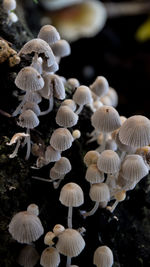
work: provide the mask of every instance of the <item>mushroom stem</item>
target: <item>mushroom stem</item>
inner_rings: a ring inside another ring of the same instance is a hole
[[[115,212],[114,211],[117,206],[119,202],[120,201],[116,200],[110,209],[111,212]]]
[[[124,151],[122,151],[120,157],[121,163],[123,161],[126,155],[126,152]]]
[[[96,151],[101,153],[102,152],[105,150],[106,142],[108,133],[107,135],[107,133],[103,133],[103,138],[102,143],[96,150]]]
[[[47,182],[53,182],[53,180],[51,180],[39,177],[35,176],[30,177],[33,179],[34,179]]]
[[[77,112],[75,112],[78,116],[79,112],[80,114],[83,108],[83,105],[80,105],[76,111]]]
[[[55,180],[53,184],[54,189],[57,189],[58,188],[60,184],[63,179],[59,179],[56,183]]]
[[[20,112],[22,107],[25,103],[26,100],[25,97],[23,99],[16,109],[12,114],[13,117],[17,116]]]
[[[40,114],[40,116],[46,115],[47,114],[52,111],[54,105],[53,96],[49,99],[49,106],[47,110],[46,111],[42,111]]]
[[[10,158],[15,158],[13,157],[17,156],[17,154],[21,141],[20,143],[20,139],[19,141],[18,139],[15,149],[12,154],[9,155]]]
[[[71,257],[67,256],[67,258],[66,267],[70,267],[71,265]]]
[[[72,230],[72,218],[73,208],[74,207],[70,206],[68,208],[68,228],[71,228]]]
[[[26,136],[27,146],[27,150],[25,160],[28,160],[30,156],[31,148],[31,141],[30,134],[30,130],[31,129],[27,128],[27,132],[26,133],[30,135],[27,137]]]
[[[99,202],[95,202],[95,204],[92,210],[88,212],[83,213],[83,215],[84,217],[91,216],[96,212],[99,206]]]

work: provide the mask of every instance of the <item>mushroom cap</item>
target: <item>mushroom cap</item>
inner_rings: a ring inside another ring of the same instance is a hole
[[[69,43],[65,40],[62,40],[62,39],[58,41],[51,46],[53,52],[56,57],[64,57],[70,55],[71,52],[71,48]]]
[[[91,164],[87,169],[85,177],[86,180],[92,184],[95,183],[100,183],[104,181],[104,174],[98,169],[96,164]]]
[[[24,243],[28,244],[32,242],[37,240],[43,234],[44,230],[40,220],[37,216],[29,213],[30,212],[24,211],[22,212],[20,212],[13,216],[13,217],[9,225],[9,232],[15,240],[16,240],[20,243]]]
[[[109,89],[109,85],[107,80],[106,78],[102,76],[98,76],[92,85],[90,85],[90,87],[91,91],[97,95],[99,97],[101,97],[107,94]]]
[[[48,165],[48,163],[58,161],[61,157],[60,151],[55,150],[52,146],[48,145],[50,146],[47,146],[45,153],[45,160],[47,163]]]
[[[60,224],[56,224],[53,229],[54,234],[57,236],[58,235],[65,230],[64,226]]]
[[[57,62],[55,61],[52,65],[48,67],[47,65],[47,61],[45,60],[44,59],[42,65],[43,71],[44,71],[48,73],[54,73],[59,70],[59,66]]]
[[[22,70],[18,73],[18,74],[15,80],[15,85],[20,89],[25,91],[32,92],[42,89],[44,85],[44,81],[40,74],[37,70],[30,66],[20,69]]]
[[[53,166],[50,170],[50,174],[49,175],[52,180],[63,179],[64,178],[64,174],[62,174],[56,171],[54,167]]]
[[[62,204],[68,207],[78,207],[84,203],[84,197],[83,192],[81,188],[78,184],[74,183],[67,183],[67,184],[63,186],[60,192],[60,196],[59,199]]]
[[[130,155],[126,156],[126,157],[121,166],[121,174],[123,177],[124,178],[131,181],[136,181],[136,182],[140,180],[148,174],[148,169],[144,162],[143,158],[139,155],[133,154],[134,155]]]
[[[89,151],[85,154],[84,159],[83,159],[85,164],[87,167],[92,164],[96,164],[100,154],[95,150],[91,150]]]
[[[3,7],[5,11],[9,13],[11,11],[15,9],[16,9],[16,1],[14,0],[3,0]]]
[[[115,137],[115,140],[118,147],[120,151],[124,151],[130,153],[134,152],[135,150],[135,148],[128,145],[123,144],[120,140],[119,135],[119,129],[118,129],[114,137]]]
[[[51,231],[47,232],[44,238],[44,244],[48,245],[49,246],[55,245],[54,244],[53,239],[55,238],[55,234]]]
[[[53,97],[53,84],[50,74],[45,73],[47,74],[43,75],[44,84],[43,88],[39,91],[39,93],[42,97],[46,99],[51,99],[49,98]]]
[[[114,261],[113,258],[113,254],[110,248],[106,246],[101,246],[97,248],[94,253],[93,263],[98,267],[110,267],[112,266]]]
[[[45,249],[42,253],[40,261],[40,265],[44,267],[57,267],[60,263],[60,257],[59,253],[56,248],[52,247],[49,247]]]
[[[110,99],[113,107],[116,107],[118,104],[118,95],[115,89],[111,87],[109,87],[108,93],[105,95],[108,96]]]
[[[30,204],[27,208],[27,212],[34,215],[38,216],[39,214],[39,209],[37,205],[33,203],[34,204]]]
[[[89,194],[92,201],[98,202],[102,202],[107,201],[107,203],[110,199],[110,193],[109,188],[106,183],[95,183],[97,184],[92,184],[90,190]]]
[[[39,38],[36,38],[29,41],[23,46],[18,54],[20,57],[23,54],[32,54],[30,53],[34,52],[38,54],[43,58],[43,54],[45,59],[46,57],[47,62],[47,65],[48,67],[52,65],[53,65],[56,60],[51,48],[50,47],[47,42]]]
[[[17,261],[19,265],[24,266],[32,267],[36,265],[39,259],[39,255],[35,248],[31,245],[26,245],[21,251],[20,253]]]
[[[55,171],[59,173],[60,174],[66,174],[71,171],[72,167],[69,160],[65,157],[61,157],[58,161],[55,162],[54,167]]]
[[[129,190],[133,190],[138,182],[138,181],[131,179],[133,180],[127,179],[126,179],[122,176],[121,172],[118,177],[116,182],[117,186],[119,186],[120,189],[128,191]]]
[[[37,116],[32,110],[28,109],[29,110],[25,110],[19,117],[19,121],[17,123],[20,127],[25,128],[33,129],[34,128],[38,126],[39,124],[39,120]]]
[[[22,108],[22,112],[23,112],[29,109],[32,110],[38,117],[40,115],[41,111],[37,103],[29,101],[25,103]]]
[[[72,127],[76,125],[78,121],[78,115],[73,112],[68,106],[61,106],[58,110],[56,116],[56,122],[59,126],[67,128]]]
[[[79,79],[73,78],[69,78],[65,83],[65,87],[73,91],[78,87],[80,86],[80,84],[78,80]]]
[[[134,115],[126,120],[122,125],[119,132],[119,138],[122,143],[126,145],[136,147],[136,148],[148,145],[150,144],[150,120],[144,116],[138,115]]]
[[[61,108],[63,106],[67,106],[68,107],[74,112],[76,109],[76,103],[71,99],[65,99],[61,104]]]
[[[51,45],[60,40],[60,36],[59,33],[54,26],[50,25],[44,25],[40,30],[38,35],[38,39],[39,38],[45,41],[50,45]]]
[[[65,128],[59,128],[55,130],[52,135],[50,139],[50,145],[56,150],[60,151],[64,151],[68,149],[72,146],[73,138],[70,132]]]
[[[121,122],[120,117],[116,109],[110,106],[103,106],[96,110],[95,112],[92,116],[91,119],[92,124],[94,128],[98,131],[108,133],[113,131],[117,129],[121,126]]]
[[[115,173],[119,171],[120,167],[120,159],[118,155],[115,151],[111,150],[104,150],[100,155],[97,162],[97,166],[99,170],[104,172],[107,173]]]
[[[29,94],[26,94],[25,96],[25,100],[28,102],[34,102],[38,104],[42,101],[42,97],[40,95],[38,90],[38,92],[36,91],[33,92]]]
[[[79,105],[84,105],[88,104],[92,102],[92,97],[91,92],[89,88],[89,87],[82,85],[78,87],[75,92],[73,96],[73,100]]]
[[[56,245],[57,250],[62,254],[66,256],[73,257],[75,257],[79,255],[84,248],[85,246],[85,242],[80,233],[77,231],[73,229],[65,229],[58,237],[58,241]]]
[[[53,85],[53,89],[54,97],[55,97],[60,100],[63,100],[65,97],[65,88],[62,80],[58,75],[54,74],[49,74],[49,76]]]

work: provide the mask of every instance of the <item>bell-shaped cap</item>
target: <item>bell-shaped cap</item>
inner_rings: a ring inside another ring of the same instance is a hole
[[[2,4],[5,11],[8,13],[13,10],[16,9],[16,1],[14,0],[3,0]]]
[[[73,138],[70,132],[65,128],[59,128],[55,130],[52,135],[50,139],[50,145],[56,150],[60,151],[64,151],[68,149],[72,146]]]
[[[120,117],[116,109],[110,106],[103,106],[96,110],[95,112],[92,116],[91,119],[92,124],[94,128],[98,131],[108,133],[113,131],[117,129],[121,126],[121,122]]]
[[[113,254],[110,248],[106,246],[101,246],[97,248],[94,253],[93,262],[97,267],[112,267],[113,263],[114,263]]]
[[[100,154],[95,150],[92,150],[88,151],[85,155],[83,159],[86,166],[88,167],[92,164],[96,164]]]
[[[38,216],[39,214],[39,209],[37,205],[33,203],[34,204],[30,204],[27,208],[27,212],[29,212],[31,214]]]
[[[47,146],[45,153],[45,160],[47,163],[48,165],[48,163],[58,161],[61,157],[60,151],[55,150],[52,146],[48,145],[50,146]]]
[[[27,42],[21,49],[18,55],[21,56],[23,54],[31,54],[33,52],[39,55],[39,53],[42,58],[46,58],[48,67],[54,64],[55,60],[55,57],[50,46],[49,46],[47,42],[39,38],[35,38]]]
[[[20,243],[24,243],[29,244],[32,242],[37,240],[43,234],[44,230],[40,220],[37,216],[26,211],[22,211],[24,212],[20,212],[15,215],[14,216],[11,221],[9,225],[9,232],[15,240],[16,240]]]
[[[122,143],[126,145],[136,147],[136,148],[148,145],[150,144],[150,121],[147,117],[140,115],[134,115],[126,120],[122,125],[119,132],[119,138]]]
[[[37,116],[33,111],[29,109],[30,110],[25,110],[19,117],[19,121],[17,123],[20,127],[25,128],[26,128],[32,129],[38,126],[39,124],[39,120]]]
[[[79,79],[73,78],[69,78],[65,83],[65,87],[70,90],[73,91],[79,87],[80,85],[79,81],[77,80]]]
[[[58,161],[55,162],[54,167],[55,171],[61,174],[66,174],[71,171],[72,167],[69,160],[65,157],[61,157]]]
[[[98,76],[94,82],[90,87],[91,91],[97,95],[99,97],[101,97],[107,94],[109,89],[109,85],[107,80],[106,78],[102,76]]]
[[[73,112],[76,110],[76,103],[71,99],[65,99],[61,104],[61,106],[66,106],[70,108]]]
[[[85,242],[80,233],[77,231],[73,229],[65,229],[58,237],[58,241],[56,245],[57,250],[62,254],[66,256],[72,257],[76,257],[77,256],[81,253],[85,246]]]
[[[56,171],[54,167],[53,166],[50,170],[50,171],[49,175],[52,180],[64,179],[62,178],[64,178],[64,174],[62,174]]]
[[[60,37],[59,33],[54,26],[50,25],[44,25],[40,30],[38,35],[38,39],[39,38],[45,41],[50,45],[51,45],[58,41],[59,39],[60,41]]]
[[[40,261],[40,265],[44,267],[57,267],[60,263],[60,257],[59,253],[57,249],[53,247],[49,247],[47,248],[42,252]]]
[[[53,234],[54,232],[55,236],[57,236],[62,232],[65,230],[64,226],[60,224],[56,224],[53,229]]]
[[[80,105],[84,105],[89,104],[92,102],[92,97],[91,92],[89,88],[89,87],[82,85],[78,87],[75,92],[73,96],[73,100],[74,100],[76,104]]]
[[[22,90],[30,92],[34,92],[43,88],[44,84],[44,81],[40,74],[37,70],[30,66],[26,67],[24,67],[18,74],[15,80],[15,83],[18,88]]]
[[[29,101],[25,103],[22,108],[22,112],[23,112],[29,109],[32,110],[38,117],[40,115],[41,111],[37,103]]]
[[[102,202],[107,201],[107,203],[110,199],[110,193],[109,188],[106,183],[95,183],[97,184],[92,184],[92,186],[91,186],[89,194],[92,201],[98,202]]]
[[[33,92],[29,93],[31,94],[27,94],[23,97],[25,97],[26,102],[34,102],[38,104],[42,101],[42,97],[40,96],[39,91],[35,91]]]
[[[72,127],[76,125],[78,121],[78,115],[73,112],[69,107],[65,106],[61,106],[58,110],[56,116],[56,122],[59,126],[63,127],[68,128]]]
[[[65,57],[69,55],[70,55],[71,51],[71,48],[69,43],[65,40],[62,40],[62,39],[58,41],[51,46],[53,52],[56,57],[61,57],[59,58]]]
[[[104,172],[107,173],[117,173],[119,171],[120,167],[120,159],[118,155],[115,151],[111,150],[104,150],[100,155],[97,162],[97,166],[99,170]]]
[[[83,192],[81,188],[78,184],[74,183],[67,183],[67,184],[63,186],[61,190],[59,199],[62,204],[68,207],[78,207],[83,204],[84,200],[84,197]]]
[[[130,155],[126,156],[126,157],[121,166],[121,174],[125,179],[135,181],[139,181],[148,174],[149,171],[145,163],[144,162],[143,158],[139,155],[133,154],[134,155]]]
[[[102,171],[101,173],[99,169],[98,169],[96,164],[91,164],[87,169],[85,177],[86,180],[92,184],[95,183],[100,183],[104,181],[104,174]]]

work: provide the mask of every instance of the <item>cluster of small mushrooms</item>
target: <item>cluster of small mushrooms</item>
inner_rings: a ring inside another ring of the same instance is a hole
[[[39,180],[53,183],[55,189],[57,189],[65,175],[71,171],[72,167],[69,159],[60,155],[65,151],[70,148],[75,139],[80,138],[81,132],[77,129],[72,132],[72,127],[76,125],[79,119],[79,115],[85,105],[89,107],[93,113],[91,117],[91,123],[94,128],[93,132],[89,134],[89,142],[97,141],[98,145],[97,149],[89,151],[85,154],[83,160],[87,168],[85,176],[86,181],[90,183],[90,188],[89,197],[95,203],[92,211],[80,211],[83,217],[92,216],[98,208],[106,208],[113,212],[119,202],[124,200],[126,196],[126,192],[133,189],[140,180],[147,175],[149,171],[150,139],[150,123],[149,119],[141,115],[137,115],[127,118],[119,115],[116,109],[118,99],[116,91],[110,87],[106,78],[102,76],[98,76],[92,85],[88,87],[84,85],[80,85],[78,79],[72,78],[67,80],[54,73],[58,70],[60,58],[70,54],[70,45],[65,40],[61,40],[58,32],[52,25],[45,25],[41,29],[37,37],[24,45],[21,49],[18,55],[21,56],[33,53],[34,54],[31,65],[21,69],[16,78],[15,83],[18,88],[24,92],[20,104],[13,113],[13,116],[18,116],[18,125],[22,128],[26,128],[26,132],[20,132],[15,134],[7,145],[17,144],[15,150],[9,157],[16,157],[20,144],[27,145],[26,160],[30,158],[31,144],[30,131],[39,125],[39,118],[52,111],[55,97],[62,102],[57,110],[56,121],[58,128],[54,130],[46,147],[43,153],[39,155],[36,163],[37,169],[54,162],[53,166],[50,170],[50,179],[35,177],[34,178]],[[80,207],[84,202],[84,193],[81,187],[77,184],[70,181],[61,188],[59,199],[62,205],[68,207],[68,211],[67,224],[66,228],[59,224],[54,226],[53,231],[46,233],[44,242],[48,247],[43,251],[40,261],[41,266],[46,267],[55,267],[59,265],[60,261],[60,254],[67,256],[66,267],[75,266],[77,265],[71,265],[71,258],[79,255],[85,247],[85,242],[83,238],[84,230],[73,229],[72,216],[73,207]],[[38,216],[38,207],[34,204],[30,204],[26,211],[17,213],[12,219],[9,225],[9,231],[13,238],[21,243],[27,244],[20,254],[18,261],[21,266],[34,266],[39,258],[32,243],[38,239],[44,232],[43,227]],[[97,248],[94,253],[93,262],[97,267],[111,267],[113,264],[113,255],[111,249],[104,245]],[[42,111],[39,105],[43,98],[49,102],[49,109]],[[65,99],[65,88],[71,88],[73,95],[72,99]],[[109,200],[114,200],[114,204],[109,207]]]

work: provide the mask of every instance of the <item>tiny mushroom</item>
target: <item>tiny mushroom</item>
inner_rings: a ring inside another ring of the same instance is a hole
[[[40,30],[38,35],[38,39],[39,38],[43,40],[49,44],[50,45],[51,45],[58,41],[59,39],[60,41],[60,37],[59,33],[54,26],[50,25],[44,25]]]
[[[53,247],[49,247],[45,249],[42,253],[40,261],[41,266],[46,267],[57,267],[60,263],[60,257],[59,253],[57,249]]]
[[[109,89],[109,85],[107,80],[106,78],[102,76],[98,76],[92,85],[90,85],[90,88],[93,93],[98,97],[96,98],[99,98],[107,94]]]
[[[56,123],[60,126],[65,128],[69,128],[75,126],[77,124],[78,120],[78,115],[73,112],[69,107],[65,106],[61,106],[58,110],[56,116]]]
[[[94,265],[96,265],[98,267],[112,267],[113,263],[114,263],[113,254],[111,250],[108,246],[101,246],[97,248],[94,253],[93,261]]]
[[[89,87],[82,85],[78,87],[75,92],[73,96],[73,100],[74,100],[77,105],[78,103],[79,108],[76,111],[77,116],[82,110],[84,105],[90,104],[92,101],[92,97]]]
[[[32,267],[36,265],[40,257],[38,253],[35,248],[31,245],[26,245],[20,252],[20,253],[17,260],[18,264],[25,267]]]
[[[73,140],[74,140],[70,132],[65,128],[59,128],[55,130],[52,135],[50,139],[50,145],[56,150],[60,151],[64,151],[70,148],[72,145]]]
[[[81,253],[85,246],[85,242],[81,235],[77,230],[72,229],[68,228],[70,229],[65,229],[63,232],[58,235],[58,242],[56,243],[56,247],[59,252],[64,255],[67,256],[67,262],[66,267],[69,267],[71,264],[71,258],[74,257],[78,256]]]
[[[100,154],[96,151],[95,150],[91,150],[89,151],[85,154],[84,159],[83,159],[86,166],[88,167],[92,164],[96,164]]]
[[[68,228],[72,228],[72,215],[73,207],[78,207],[82,205],[84,201],[84,197],[83,192],[81,188],[78,184],[74,183],[67,183],[67,184],[63,186],[61,190],[59,199],[62,204],[68,207]]]

